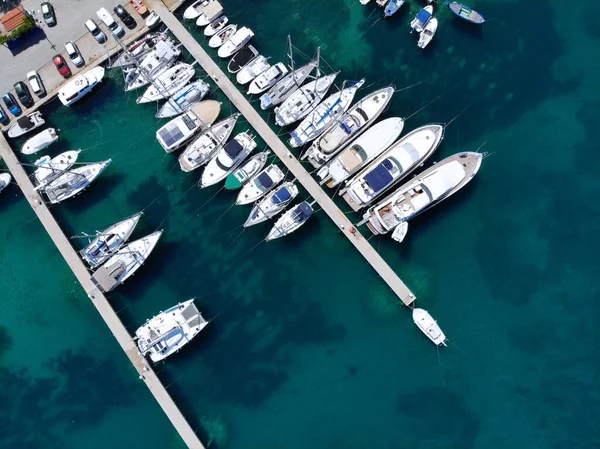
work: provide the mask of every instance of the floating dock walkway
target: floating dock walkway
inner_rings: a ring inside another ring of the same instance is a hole
[[[188,31],[160,0],[146,0],[150,10],[154,11],[159,15],[163,22],[209,75],[237,109],[241,112],[248,122],[281,160],[295,177],[328,215],[343,233],[397,295],[405,305],[409,306],[415,301],[415,296],[379,254],[361,234],[288,149],[243,95]]]

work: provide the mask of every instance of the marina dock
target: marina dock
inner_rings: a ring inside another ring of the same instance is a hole
[[[0,135],[0,154],[33,210],[90,299],[140,376],[187,446],[196,449],[204,449],[202,443],[173,400],[147,361],[139,352],[136,344],[105,296],[96,286],[83,262],[77,253],[51,213],[40,193],[34,190],[34,186],[3,135]]]
[[[306,170],[233,83],[229,79],[195,39],[160,0],[146,0],[149,7],[159,15],[164,23],[189,52],[240,112],[285,165],[293,175],[297,179],[342,232],[396,294],[406,306],[410,306],[416,297],[379,254],[353,225],[350,221]]]

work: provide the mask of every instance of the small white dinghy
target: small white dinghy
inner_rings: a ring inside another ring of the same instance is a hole
[[[0,192],[2,191],[10,184],[12,180],[12,176],[8,173],[4,173],[0,174]]]
[[[81,150],[70,150],[60,154],[53,158],[50,158],[50,156],[46,155],[36,160],[34,164],[38,167],[33,174],[33,180],[37,190],[44,188],[46,185],[50,183],[72,167],[77,160]]]
[[[262,170],[266,163],[269,152],[268,150],[256,154],[240,167],[228,175],[225,181],[225,189],[230,190],[236,190],[241,188],[255,175]]]
[[[159,110],[155,116],[157,118],[166,118],[178,115],[188,110],[193,104],[202,100],[207,95],[210,90],[210,85],[204,81],[198,80],[186,85],[172,95],[167,101]]]
[[[288,211],[278,219],[269,233],[265,240],[269,241],[286,236],[297,230],[300,227],[313,215],[314,211],[311,205],[307,201],[303,201]]]
[[[267,70],[262,73],[254,79],[250,85],[247,94],[260,94],[271,88],[273,86],[287,74],[289,70],[283,63],[278,63],[273,66]]]
[[[236,200],[236,205],[245,205],[256,201],[260,199],[279,184],[285,177],[285,175],[277,165],[271,164],[259,173],[252,177],[242,188]]]
[[[271,66],[265,56],[259,55],[240,70],[236,75],[236,80],[238,83],[243,85],[249,83],[259,75],[270,68]]]
[[[33,154],[47,147],[58,140],[58,133],[56,129],[52,128],[47,128],[26,141],[21,150],[22,153],[28,155]]]
[[[17,119],[16,123],[9,128],[7,132],[8,137],[15,138],[25,134],[45,124],[45,121],[42,117],[40,112],[37,111]]]
[[[296,185],[293,182],[289,181],[284,183],[278,188],[269,193],[260,201],[255,204],[249,216],[243,226],[248,227],[265,221],[276,216],[278,214],[298,195],[299,191]]]
[[[419,40],[417,44],[419,48],[423,49],[430,43],[434,36],[438,26],[438,21],[436,18],[432,18],[427,24],[423,30],[420,34]]]
[[[425,309],[414,308],[412,314],[413,320],[417,326],[432,342],[438,346],[442,345],[447,346],[446,343],[447,339],[437,323]]]
[[[147,88],[143,95],[137,98],[136,103],[141,104],[161,100],[174,94],[184,87],[191,79],[195,75],[195,70],[192,65],[185,63],[179,63],[168,69],[151,82],[151,86]]]
[[[208,44],[210,48],[217,48],[221,46],[232,36],[237,32],[237,25],[233,24],[227,26],[221,30],[211,37]]]
[[[161,21],[160,16],[154,11],[152,11],[148,16],[145,21],[146,27],[149,29],[151,29],[158,25]]]
[[[254,33],[250,28],[246,27],[242,27],[226,41],[223,45],[219,47],[218,54],[219,58],[226,58],[230,57],[243,48],[251,40],[254,35]]]
[[[227,16],[222,15],[217,19],[211,23],[205,28],[204,33],[205,36],[208,37],[214,36],[217,32],[224,28],[229,22],[229,20]]]

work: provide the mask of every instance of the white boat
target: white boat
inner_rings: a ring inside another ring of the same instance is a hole
[[[314,139],[327,130],[329,126],[335,123],[345,112],[353,100],[357,90],[363,85],[365,80],[362,79],[353,85],[331,95],[309,113],[292,133],[288,143],[293,147],[299,147]]]
[[[222,15],[207,26],[204,31],[204,35],[207,37],[210,37],[214,35],[219,31],[225,27],[229,22],[229,20],[227,16]]]
[[[400,188],[377,204],[368,209],[364,215],[362,223],[366,222],[370,230],[375,234],[385,234],[393,231],[392,238],[400,243],[407,233],[409,220],[449,197],[470,182],[479,170],[483,157],[482,153],[466,152],[451,156],[441,161],[400,187]]]
[[[150,33],[130,45],[127,50],[122,52],[119,57],[108,64],[107,68],[115,68],[135,65],[135,61],[140,61],[149,53],[154,50],[155,46],[158,41],[168,39],[164,33]]]
[[[282,63],[278,63],[263,72],[259,75],[251,82],[247,94],[259,94],[269,89],[273,86],[289,72],[288,68]]]
[[[172,94],[165,104],[160,108],[156,115],[156,118],[166,118],[181,114],[187,110],[194,104],[202,100],[210,91],[210,85],[202,80],[198,80],[184,86],[176,92]]]
[[[371,204],[381,195],[407,176],[432,155],[442,141],[444,133],[444,124],[429,124],[415,129],[399,140],[386,150],[370,164],[349,181],[340,193],[348,204],[356,211]]]
[[[135,337],[139,351],[144,356],[149,356],[153,362],[159,362],[177,352],[194,338],[208,323],[193,303],[194,299],[191,299],[168,309],[147,321],[146,323],[136,330]]]
[[[359,1],[361,5],[365,5],[369,3],[371,1],[369,0],[359,0]]]
[[[433,6],[429,5],[420,10],[415,17],[411,23],[411,33],[414,31],[420,33],[431,19],[433,14]]]
[[[228,175],[225,181],[225,189],[230,190],[236,190],[241,188],[252,178],[262,170],[266,163],[269,152],[268,150],[254,155],[246,162]]]
[[[230,60],[227,66],[228,73],[236,73],[238,72],[258,56],[258,52],[252,45],[248,45],[236,53]]]
[[[285,100],[279,107],[275,108],[276,117],[274,118],[278,126],[285,126],[291,124],[305,117],[316,105],[322,101],[335,79],[339,71],[332,74],[318,78],[308,83],[296,91]]]
[[[271,67],[268,60],[265,56],[260,55],[251,61],[236,74],[236,81],[240,84],[244,85],[250,82],[259,75]]]
[[[315,59],[307,64],[291,72],[279,81],[264,94],[260,97],[261,107],[263,110],[279,104],[289,97],[294,91],[298,89],[310,74],[314,68],[318,66],[318,59]]]
[[[283,181],[285,175],[277,165],[271,164],[253,177],[243,186],[236,200],[236,205],[243,205],[252,203],[260,199]]]
[[[200,27],[204,27],[217,19],[221,16],[223,12],[223,8],[218,1],[214,1],[205,7],[200,15],[196,18],[196,25]]]
[[[164,231],[160,230],[130,243],[124,246],[113,255],[102,265],[97,270],[95,276],[103,276],[114,280],[112,287],[109,291],[121,284],[135,273],[144,263],[155,247],[163,232]]]
[[[202,13],[205,7],[212,3],[215,0],[197,0],[184,10],[183,18],[187,20],[194,20],[198,18]]]
[[[103,231],[97,231],[96,236],[86,247],[79,251],[81,257],[91,268],[95,268],[102,264],[111,256],[122,247],[132,234],[142,215],[142,211],[132,216],[124,219],[110,226]]]
[[[28,155],[33,154],[47,147],[58,140],[58,132],[53,128],[47,128],[26,141],[21,150],[22,153]]]
[[[222,58],[227,58],[231,56],[240,50],[251,40],[254,35],[253,31],[247,27],[242,27],[235,32],[223,45],[219,47],[218,56]]]
[[[15,138],[25,134],[45,124],[45,121],[39,111],[37,111],[17,119],[16,123],[9,128],[7,132],[8,137]]]
[[[200,187],[205,187],[216,184],[226,178],[228,174],[232,172],[243,163],[246,158],[257,146],[253,136],[246,131],[237,135],[230,141],[222,147],[210,161],[202,174],[200,182]]]
[[[307,201],[303,201],[292,208],[284,214],[278,219],[269,233],[265,240],[269,241],[286,236],[297,230],[300,227],[312,216],[314,212],[312,206]]]
[[[136,103],[141,104],[161,100],[174,94],[183,88],[191,79],[195,73],[194,67],[186,63],[179,63],[166,70],[154,79],[151,86],[147,88],[143,95],[137,98]]]
[[[220,113],[221,103],[214,100],[205,100],[198,103],[193,104],[188,110],[181,115],[173,119],[156,131],[156,138],[160,144],[167,153],[173,152],[180,147],[196,133],[203,130],[214,122]]]
[[[37,190],[42,189],[47,185],[71,168],[77,160],[81,150],[69,150],[58,155],[53,158],[47,155],[44,156],[36,160],[34,164],[38,167],[34,172],[32,176]]]
[[[447,339],[437,323],[428,312],[422,309],[416,308],[412,312],[413,320],[417,326],[432,342],[438,346],[442,345],[447,346],[446,343]]]
[[[148,29],[151,29],[158,25],[161,21],[160,16],[154,11],[152,11],[147,17],[145,21],[145,24]]]
[[[76,76],[58,91],[58,95],[59,99],[64,106],[69,106],[88,94],[97,84],[101,82],[105,73],[105,68],[98,66],[82,74]]]
[[[0,192],[4,190],[10,184],[12,180],[12,176],[8,173],[1,173],[0,176]]]
[[[221,46],[232,36],[237,32],[237,25],[231,24],[218,31],[215,35],[213,35],[209,41],[209,47],[213,48],[217,48]]]
[[[298,195],[299,191],[296,185],[293,182],[289,181],[282,184],[281,186],[267,194],[263,199],[255,204],[251,212],[243,226],[248,227],[265,221],[276,216]]]
[[[181,170],[185,172],[189,172],[205,164],[210,160],[229,138],[239,117],[242,114],[236,113],[217,123],[211,126],[187,146],[178,159]]]
[[[148,84],[155,78],[170,67],[181,53],[179,46],[169,39],[165,39],[156,42],[155,48],[142,59],[138,67],[127,67],[123,69],[125,74],[125,91],[135,90]]]
[[[423,49],[430,43],[434,36],[438,26],[438,21],[436,18],[432,18],[426,25],[424,29],[420,33],[420,35],[418,43],[418,47]]]
[[[391,99],[395,90],[395,86],[389,86],[378,90],[364,97],[349,109],[341,118],[314,141],[306,152],[302,155],[302,159],[308,159],[315,168],[319,168],[326,163],[338,153],[348,143],[362,134],[380,115],[385,110]]]
[[[103,162],[93,163],[81,166],[66,172],[45,186],[44,191],[51,203],[55,204],[72,197],[80,193],[92,183],[106,168],[111,162],[111,158]]]
[[[384,120],[376,124],[366,132],[348,145],[333,159],[318,170],[317,175],[320,179],[320,184],[326,183],[327,187],[332,188],[349,178],[372,161],[393,144],[396,139],[401,135],[404,125],[403,118],[393,117]]]

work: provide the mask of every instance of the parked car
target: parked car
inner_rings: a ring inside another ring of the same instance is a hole
[[[32,71],[27,74],[27,78],[33,92],[39,97],[43,96],[46,93],[45,88],[39,75],[36,71]]]
[[[63,77],[64,78],[69,78],[72,74],[70,69],[67,64],[66,60],[59,54],[58,54],[53,57],[53,62],[56,67],[58,71]]]
[[[18,98],[22,105],[28,108],[34,105],[34,100],[26,84],[21,81],[19,81],[13,85]]]
[[[114,9],[115,14],[119,17],[124,24],[130,29],[134,29],[137,25],[136,22],[132,16],[127,12],[123,6],[119,5],[117,5]]]
[[[45,22],[49,27],[53,27],[57,24],[55,12],[53,6],[48,2],[44,2],[42,3],[41,4],[41,10],[43,18]]]
[[[105,33],[99,28],[93,20],[89,19],[85,22],[85,26],[95,39],[98,43],[103,44],[107,41],[107,37]]]
[[[100,8],[96,13],[98,17],[107,27],[115,37],[120,38],[125,35],[125,31],[114,19],[105,8]]]
[[[17,102],[14,96],[10,93],[6,93],[2,98],[3,98],[4,103],[8,109],[11,113],[12,114],[16,116],[21,114],[23,112],[22,111]]]
[[[85,62],[77,46],[72,41],[68,41],[65,45],[65,49],[70,59],[76,67],[81,67],[85,65]]]
[[[8,116],[4,110],[0,107],[0,124],[5,125],[7,125],[10,121],[9,117]]]

